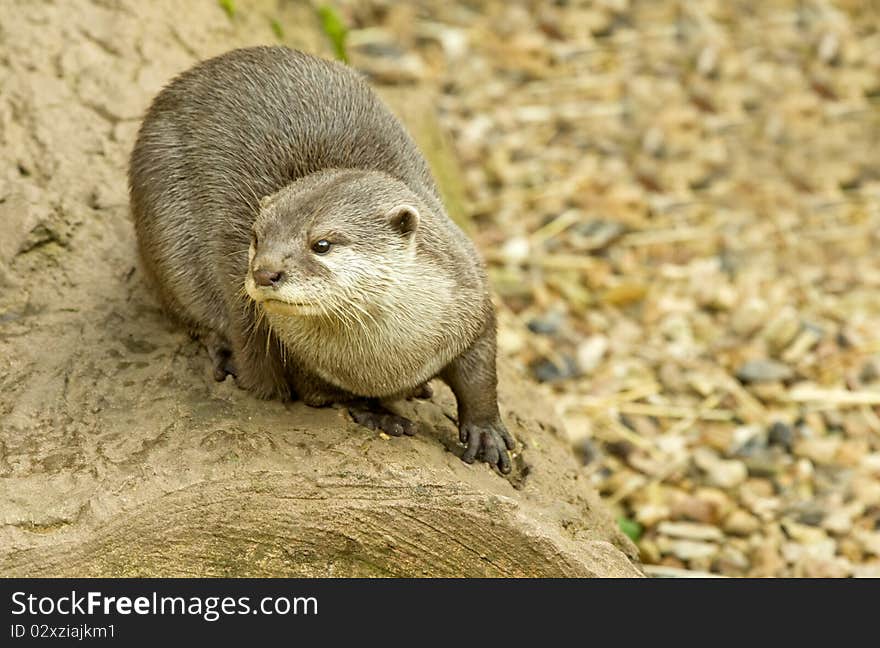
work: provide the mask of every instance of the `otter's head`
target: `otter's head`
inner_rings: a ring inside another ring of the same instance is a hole
[[[344,321],[370,319],[385,309],[402,306],[394,303],[395,287],[405,284],[408,273],[418,273],[415,257],[423,202],[401,182],[383,173],[348,170],[332,170],[318,173],[296,181],[261,201],[260,212],[254,223],[245,288],[249,296],[271,314],[298,317],[332,317]]]

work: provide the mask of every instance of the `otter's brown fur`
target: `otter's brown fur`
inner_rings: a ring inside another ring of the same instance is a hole
[[[358,75],[345,66],[281,47],[261,47],[234,51],[202,63],[173,80],[153,101],[138,135],[129,170],[131,204],[142,262],[167,309],[205,341],[221,379],[227,367],[239,385],[264,398],[297,396],[315,406],[362,397],[390,399],[406,396],[437,375],[449,384],[458,399],[461,440],[467,444],[463,459],[470,462],[477,456],[508,472],[511,441],[499,416],[496,396],[494,312],[481,262],[471,242],[447,216],[425,160],[399,122]],[[384,411],[367,417],[352,411],[357,421],[393,432],[410,431],[403,420]],[[330,251],[314,252],[315,240],[325,241]]]

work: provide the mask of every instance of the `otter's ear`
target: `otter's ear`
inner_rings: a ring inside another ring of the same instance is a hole
[[[259,205],[262,210],[266,209],[272,204],[273,200],[273,195],[269,195],[262,197],[259,201]]]
[[[386,217],[393,230],[402,235],[412,235],[418,227],[420,220],[420,216],[418,211],[414,206],[407,204],[402,204],[395,207],[387,213]]]

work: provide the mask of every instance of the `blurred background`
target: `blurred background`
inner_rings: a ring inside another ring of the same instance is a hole
[[[608,0],[544,2],[339,0],[315,5],[333,50],[382,86],[422,84],[443,130],[435,145],[450,149],[459,165],[438,171],[450,211],[483,249],[499,300],[501,356],[519,366],[557,407],[586,472],[600,490],[654,574],[697,572],[761,576],[880,576],[880,254],[877,249],[880,210],[880,6],[877,2]]]

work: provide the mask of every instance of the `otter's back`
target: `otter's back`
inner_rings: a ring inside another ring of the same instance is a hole
[[[384,171],[400,179],[429,200],[437,195],[426,163],[401,125],[357,74],[345,66],[282,47],[259,47],[234,51],[204,62],[179,76],[160,93],[149,110],[132,157],[132,175],[143,175],[163,166],[172,167],[193,191],[190,195],[202,205],[229,205],[243,189],[236,184],[248,184],[243,190],[261,197],[308,173],[327,168],[360,168]],[[176,141],[177,149],[171,152],[167,147],[169,137]]]

